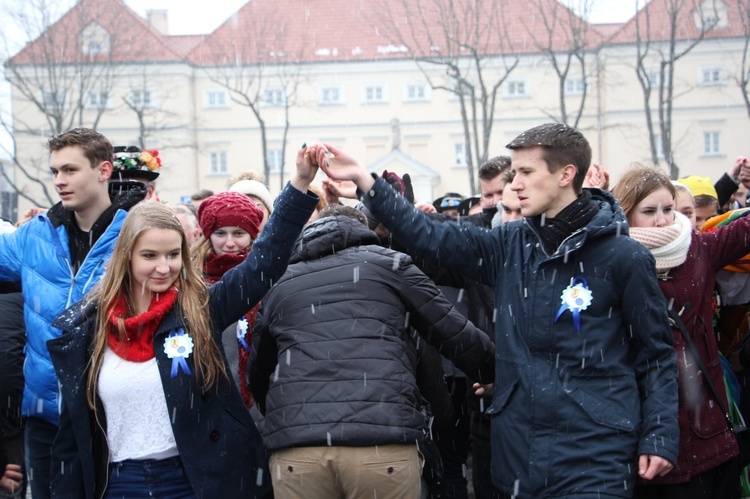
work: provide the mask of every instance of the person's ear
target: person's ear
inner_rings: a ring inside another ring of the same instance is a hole
[[[100,164],[100,169],[99,180],[104,182],[109,181],[113,170],[113,166],[111,162],[107,161],[102,161]]]
[[[560,179],[559,183],[560,187],[566,187],[572,184],[578,172],[578,170],[576,166],[572,164],[568,164],[559,169]]]

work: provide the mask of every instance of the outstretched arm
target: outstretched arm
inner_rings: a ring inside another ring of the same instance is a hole
[[[223,279],[211,287],[211,299],[210,304],[212,320],[216,329],[221,331],[244,315],[264,296],[267,291],[285,272],[297,237],[320,199],[315,195],[304,191],[315,176],[318,167],[311,161],[311,152],[306,147],[299,150],[297,156],[297,173],[276,199],[275,208],[267,223],[244,262],[224,274]]]

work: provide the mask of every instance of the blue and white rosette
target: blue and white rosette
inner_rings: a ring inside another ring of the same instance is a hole
[[[192,375],[186,360],[193,351],[194,345],[192,338],[185,332],[183,328],[179,328],[170,332],[168,337],[165,340],[164,351],[168,358],[172,358],[171,373],[172,378],[177,376],[180,369],[187,375]]]
[[[580,322],[580,312],[587,309],[592,303],[593,295],[588,286],[586,279],[582,277],[576,277],[568,287],[563,290],[561,297],[561,304],[554,321],[555,324],[561,316],[566,310],[570,310],[573,316],[574,327],[576,331],[581,331]]]
[[[242,348],[243,348],[247,351],[251,351],[251,346],[247,342],[245,338],[247,332],[248,326],[248,321],[243,318],[238,320],[236,324],[236,333],[237,339]]]

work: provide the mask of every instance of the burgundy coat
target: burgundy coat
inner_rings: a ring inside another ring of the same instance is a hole
[[[668,301],[679,312],[688,301],[691,305],[683,311],[681,317],[692,337],[726,408],[727,402],[724,387],[723,372],[712,322],[712,302],[716,271],[747,254],[750,249],[750,217],[744,217],[709,234],[694,232],[685,264],[671,270],[665,278],[659,280],[659,286]],[[692,360],[692,354],[680,332],[673,327],[674,345],[677,352],[680,396],[678,418],[680,435],[679,452],[677,467],[665,477],[658,477],[647,483],[675,483],[686,482],[696,475],[713,468],[728,460],[739,452],[735,438],[728,430],[727,422],[696,364]]]

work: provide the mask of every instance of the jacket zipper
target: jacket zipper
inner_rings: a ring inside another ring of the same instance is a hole
[[[71,301],[77,275],[84,267],[89,257],[101,240],[101,236],[106,234],[114,223],[117,217],[117,211],[110,223],[88,252],[86,256],[78,269],[78,272],[74,273],[72,267],[70,260],[66,257],[65,260],[69,270],[71,277],[68,296],[66,306],[66,308],[72,305]],[[92,271],[83,288],[84,294],[89,287],[96,272]],[[95,270],[96,270],[102,265],[104,260],[101,260]]]

